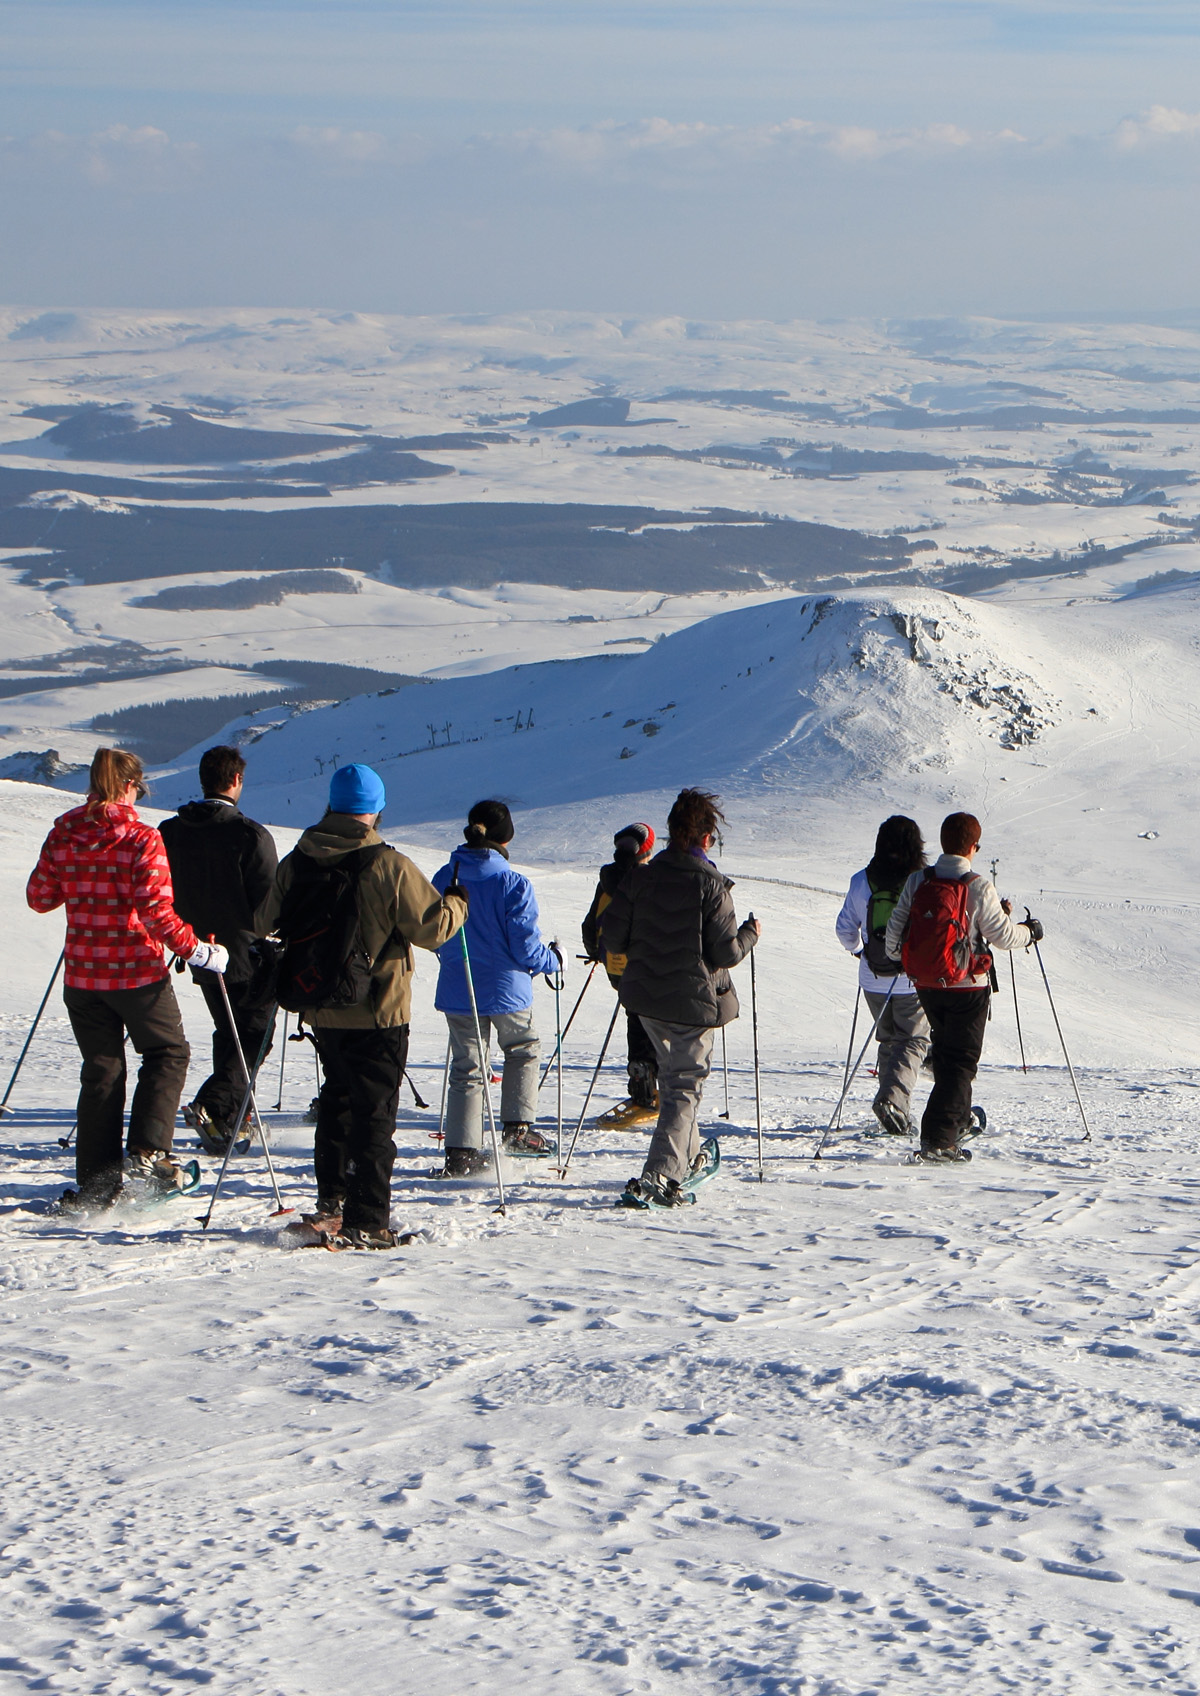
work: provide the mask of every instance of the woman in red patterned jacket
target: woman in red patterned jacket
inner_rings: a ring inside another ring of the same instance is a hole
[[[27,904],[40,913],[67,906],[64,1001],[83,1060],[77,1115],[76,1174],[78,1190],[64,1194],[63,1205],[84,1208],[110,1206],[122,1189],[122,1129],[126,1089],[125,1032],[142,1058],[129,1119],[125,1173],[162,1190],[182,1186],[182,1171],[171,1155],[173,1130],[190,1056],[163,946],[197,967],[223,972],[228,955],[219,945],[202,942],[174,910],[169,865],[159,831],[139,819],[133,804],[146,794],[140,760],[123,750],[100,748],[91,764],[87,802],[56,819],[27,886]]]

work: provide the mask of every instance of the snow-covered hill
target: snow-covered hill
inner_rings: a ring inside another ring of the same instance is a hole
[[[912,592],[789,599],[708,618],[634,656],[550,662],[361,697],[283,720],[268,707],[250,723],[252,742],[256,786],[271,817],[317,806],[332,768],[355,758],[372,761],[390,785],[406,824],[453,817],[474,792],[497,787],[517,806],[547,808],[692,780],[737,785],[741,793],[763,784],[819,791],[903,774],[949,770],[988,741],[998,749],[1029,748],[1061,715],[1070,670],[1065,656],[1042,650],[1034,660],[1018,618],[950,595]],[[188,794],[197,748],[157,785],[163,801]]]

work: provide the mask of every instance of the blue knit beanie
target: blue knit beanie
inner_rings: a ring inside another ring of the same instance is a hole
[[[337,769],[332,776],[329,793],[329,807],[332,812],[363,815],[379,813],[385,807],[386,791],[382,778],[367,764],[355,763]]]

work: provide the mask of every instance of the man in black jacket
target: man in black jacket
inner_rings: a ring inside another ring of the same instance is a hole
[[[187,804],[160,826],[171,870],[176,910],[204,939],[212,935],[230,952],[225,980],[243,1053],[250,1068],[270,1049],[276,1015],[269,966],[253,933],[254,914],[273,886],[277,865],[276,847],[267,828],[243,815],[238,806],[244,784],[245,760],[235,747],[219,746],[206,750],[198,765],[204,800]],[[210,1152],[221,1153],[240,1128],[233,1123],[244,1092],[244,1081],[219,986],[209,973],[195,975],[214,1021],[212,1072],[183,1114]]]
[[[678,795],[668,819],[671,843],[641,871],[624,880],[601,919],[601,939],[605,949],[628,957],[618,988],[622,1005],[637,1013],[656,1050],[661,1108],[640,1179],[631,1180],[626,1189],[661,1206],[688,1200],[680,1186],[694,1170],[701,1148],[697,1122],[702,1089],[709,1072],[715,1031],[737,1018],[739,1008],[729,969],[741,962],[757,942],[762,926],[753,918],[738,924],[730,894],[731,884],[707,857],[723,819],[715,795],[689,788]]]

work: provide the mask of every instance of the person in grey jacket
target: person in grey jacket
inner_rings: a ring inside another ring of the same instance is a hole
[[[1011,950],[1039,941],[1044,933],[1040,922],[1032,918],[1019,924],[1011,921],[1011,903],[1001,900],[991,881],[972,871],[972,862],[981,842],[980,821],[969,813],[953,813],[942,822],[940,833],[942,853],[933,868],[916,871],[909,877],[886,928],[885,949],[891,960],[903,960],[930,1025],[934,1083],[921,1122],[920,1158],[936,1162],[970,1160],[970,1152],[960,1144],[972,1125],[972,1087],[982,1049],[990,1000],[991,948]],[[905,952],[905,940],[910,930],[914,908],[929,880],[966,882],[966,935],[957,946],[965,963],[976,965],[959,980],[950,982],[923,971]]]
[[[762,926],[751,918],[738,925],[730,893],[731,883],[707,857],[724,819],[716,796],[691,788],[679,793],[668,817],[669,845],[643,868],[623,881],[601,919],[602,948],[627,957],[618,992],[623,1006],[639,1015],[658,1059],[660,1108],[642,1175],[626,1186],[669,1206],[685,1199],[679,1187],[701,1153],[697,1119],[704,1082],[709,1072],[715,1031],[738,1017],[739,1005],[728,970],[742,961],[758,940]]]

